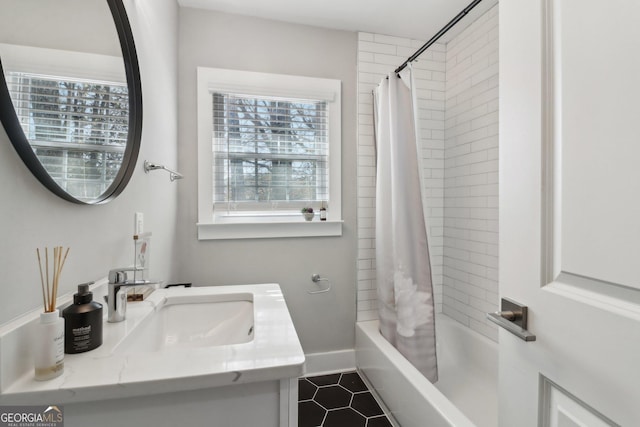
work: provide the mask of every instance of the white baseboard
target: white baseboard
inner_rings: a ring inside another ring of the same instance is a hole
[[[356,369],[355,354],[355,350],[350,349],[348,350],[344,350],[320,353],[306,354],[305,371],[305,376],[313,375],[317,375],[335,372],[354,370]]]

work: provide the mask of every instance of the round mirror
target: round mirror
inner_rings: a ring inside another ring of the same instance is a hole
[[[122,192],[132,175],[138,156],[142,126],[142,97],[140,76],[133,36],[122,0],[3,0],[0,11],[0,119],[15,149],[36,178],[56,195],[74,203],[95,204],[107,202]]]

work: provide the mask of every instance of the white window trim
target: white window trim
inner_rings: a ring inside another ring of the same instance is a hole
[[[76,79],[84,79],[95,82],[120,83],[126,84],[125,71],[122,58],[114,56],[81,52],[7,44],[0,44],[0,50],[5,71],[12,71],[23,72]]]
[[[332,236],[342,236],[341,182],[341,84],[339,80],[233,70],[201,67],[197,67],[198,163],[198,240],[222,239]],[[313,221],[305,222],[301,214],[292,215],[288,218],[266,215],[255,215],[242,222],[215,222],[212,211],[213,201],[213,181],[212,170],[213,154],[211,137],[213,132],[213,118],[211,94],[214,90],[265,96],[274,96],[326,100],[329,104],[329,190],[330,200],[327,212],[327,221],[320,222],[317,214]]]

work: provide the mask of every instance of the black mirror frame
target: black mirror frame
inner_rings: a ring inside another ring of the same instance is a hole
[[[122,52],[129,96],[129,126],[126,146],[122,164],[113,182],[102,195],[92,201],[84,201],[74,197],[62,189],[50,176],[36,156],[20,124],[9,93],[0,59],[0,119],[11,142],[18,154],[29,169],[40,182],[53,193],[66,200],[78,204],[103,204],[117,197],[127,185],[135,169],[140,148],[142,129],[142,93],[141,80],[137,55],[133,35],[124,5],[122,0],[106,0],[110,9],[119,39]]]

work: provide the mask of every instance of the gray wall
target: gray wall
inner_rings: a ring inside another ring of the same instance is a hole
[[[56,3],[44,1],[2,0],[0,19],[0,43],[15,44],[29,46],[110,55],[121,55],[120,46],[110,10],[106,1],[68,0],[56,0]],[[69,25],[60,25],[61,21]]]
[[[181,182],[178,211],[178,275],[181,280],[190,281],[199,286],[210,285],[275,282],[281,285],[305,353],[312,353],[353,348],[355,315],[356,213],[356,34],[187,8],[181,8],[179,38],[179,169],[188,176]],[[198,66],[214,67],[338,79],[342,81],[342,200],[344,225],[342,237],[198,241],[196,232],[197,202],[196,70]],[[310,296],[306,289],[314,289],[310,279],[312,272],[331,279],[333,286],[332,292]]]
[[[133,217],[136,210],[145,213],[145,230],[154,232],[151,275],[160,278],[171,279],[173,275],[175,230],[178,183],[170,183],[167,174],[158,172],[146,176],[142,169],[144,159],[175,166],[177,159],[177,42],[176,38],[178,11],[174,0],[125,0],[137,47],[143,83],[144,119],[142,146],[137,168],[128,186],[119,198],[105,205],[95,206],[75,205],[58,198],[43,187],[24,165],[13,148],[4,130],[0,129],[0,233],[3,242],[0,251],[0,271],[2,275],[0,286],[0,324],[32,309],[42,306],[40,282],[35,251],[37,247],[61,245],[71,247],[60,285],[61,293],[71,292],[80,283],[103,278],[110,268],[131,265],[133,258]],[[92,34],[81,34],[87,39]]]

